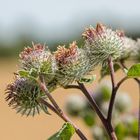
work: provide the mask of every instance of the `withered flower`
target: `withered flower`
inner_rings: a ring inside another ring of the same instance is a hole
[[[28,47],[26,48],[21,52],[19,56],[20,56],[20,65],[21,71],[24,70],[30,74],[31,76],[36,78],[40,76],[38,75],[44,75],[44,76],[46,83],[47,83],[51,82],[54,78],[56,69],[57,69],[54,57],[49,50],[50,49],[46,49],[46,47],[40,44],[33,44],[33,47]]]
[[[88,72],[89,66],[89,60],[85,52],[77,46],[76,42],[74,42],[69,45],[69,48],[65,48],[65,46],[58,46],[57,50],[54,54],[58,68],[58,72],[57,70],[56,75],[58,81],[60,85],[65,86],[74,81],[79,80],[82,76]]]

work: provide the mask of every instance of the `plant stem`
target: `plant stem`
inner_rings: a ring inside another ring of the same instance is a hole
[[[38,101],[43,104],[45,105],[52,111],[56,114],[62,119],[66,122],[68,122],[72,124],[75,129],[75,130],[79,137],[83,140],[87,140],[87,139],[83,134],[80,129],[78,129],[76,125],[72,123],[72,122],[67,116],[63,114],[64,115],[60,115],[57,110],[56,110],[54,106],[53,106],[49,103],[43,99],[41,97]]]
[[[93,110],[95,110],[95,111],[99,117],[103,124],[106,129],[107,132],[111,140],[117,140],[117,138],[112,126],[112,125],[107,122],[107,120],[102,113],[95,101],[87,90],[83,83],[79,83],[78,81],[78,84],[81,90],[84,94],[88,100]]]
[[[48,102],[41,98],[39,98],[38,101],[39,102],[42,104],[46,105],[48,108],[56,114],[60,116],[58,112],[53,105],[52,105]]]
[[[105,118],[98,106],[94,99],[92,97],[90,93],[88,92],[83,83],[79,83],[78,81],[78,84],[81,90],[84,94],[88,100],[91,105],[91,107],[95,110],[99,117],[102,121],[105,121]]]
[[[114,72],[115,74],[114,69],[114,67],[113,62],[111,57],[109,57],[108,60],[108,65],[110,70],[110,74],[112,83],[112,89],[116,87],[115,79]]]
[[[45,100],[41,100],[43,101],[41,102],[47,105],[48,105],[49,108],[58,115],[66,122],[68,122],[72,124],[75,129],[75,130],[77,134],[81,139],[82,140],[87,140],[86,136],[82,133],[80,129],[69,119],[58,105],[55,100],[51,95],[48,90],[44,81],[44,79],[45,78],[41,77],[41,82],[39,79],[38,83],[41,89],[47,96],[53,105],[52,107],[50,104],[48,104]]]
[[[128,79],[128,77],[125,77],[121,79],[115,86],[112,90],[112,94],[109,105],[108,115],[107,120],[111,123],[112,116],[113,108],[115,100],[116,95],[119,88],[124,81]]]
[[[110,124],[111,124],[112,115],[113,109],[114,104],[116,95],[116,86],[114,72],[114,68],[113,63],[111,57],[109,57],[108,61],[108,65],[110,70],[110,74],[112,83],[112,92],[110,101],[109,106],[107,119]]]
[[[112,115],[114,105],[117,92],[117,91],[122,83],[129,78],[127,76],[123,78],[116,84],[115,79],[114,72],[115,74],[114,69],[113,62],[111,58],[111,56],[108,60],[108,65],[110,70],[110,74],[112,83],[112,93],[109,105],[108,114],[107,118],[107,122],[111,125]]]
[[[72,88],[79,89],[81,88],[77,85],[68,85],[63,88],[68,89],[72,89],[70,88],[74,89]]]
[[[79,86],[78,88],[76,85],[70,85],[65,88],[74,88],[79,89],[80,87],[80,89],[84,94],[88,100],[91,106],[95,111],[99,117],[102,122],[108,133],[108,136],[109,134],[111,140],[117,140],[117,138],[111,123],[112,117],[112,113],[114,104],[117,91],[122,83],[126,80],[127,80],[127,77],[122,78],[116,85],[115,81],[114,70],[113,63],[111,59],[110,57],[108,60],[108,66],[109,64],[111,78],[112,84],[112,95],[111,97],[109,106],[107,120],[104,116],[99,107],[96,103],[95,101],[87,90],[85,86],[83,86],[85,85],[79,82],[77,82]]]
[[[123,82],[127,80],[129,78],[126,76],[123,78],[117,83],[116,88],[116,93],[117,91]]]

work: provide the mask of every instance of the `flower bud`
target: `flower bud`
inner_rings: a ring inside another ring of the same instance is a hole
[[[85,39],[85,44],[83,48],[88,52],[88,55],[90,59],[90,62],[93,67],[99,64],[100,64],[104,63],[110,56],[114,60],[118,58],[122,55],[123,47],[123,38],[121,34],[119,34],[115,31],[113,31],[105,26],[101,24],[97,24],[96,28],[95,30],[92,26],[86,29],[86,31],[82,34]]]
[[[129,111],[129,110],[131,107],[132,102],[130,97],[129,96],[129,95],[122,93],[120,94],[116,97],[115,106],[116,109],[121,112]]]
[[[137,137],[138,133],[138,119],[132,114],[128,114],[122,118],[122,123],[128,128],[130,129],[127,130],[130,136]]]
[[[103,102],[101,106],[101,108],[102,112],[106,115],[108,114],[108,110],[109,104],[108,102]],[[113,113],[113,115],[114,115],[114,114]]]
[[[105,137],[103,130],[104,129],[100,127],[95,125],[95,126],[92,127],[91,131],[94,139],[97,140],[103,140]]]
[[[54,52],[55,57],[58,68],[57,75],[56,77],[58,81],[61,86],[65,86],[77,80],[81,80],[79,79],[88,72],[89,68],[89,60],[85,52],[77,46],[76,42],[73,42],[73,43],[69,45],[69,48],[65,48],[65,46],[59,46],[56,52]]]
[[[37,112],[39,114],[41,108],[45,111],[47,112],[47,108],[38,102],[39,97],[40,98],[42,98],[46,99],[46,98],[45,94],[41,91],[37,84],[32,81],[29,81],[28,79],[16,77],[15,81],[13,83],[8,85],[6,90],[7,98],[6,96],[6,101],[8,101],[9,106],[13,107],[15,109],[23,115],[26,114],[27,116],[31,114],[32,115],[34,116]]]

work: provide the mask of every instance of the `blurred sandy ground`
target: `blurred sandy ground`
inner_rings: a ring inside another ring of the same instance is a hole
[[[20,114],[16,114],[15,111],[8,107],[7,102],[6,103],[4,99],[5,97],[4,92],[5,86],[13,80],[13,72],[15,72],[17,68],[17,64],[18,60],[14,59],[1,59],[0,57],[0,140],[45,140],[55,132],[59,129],[60,129],[63,123],[63,121],[56,116],[53,112],[51,116],[45,115],[42,111],[41,114],[34,117],[28,117],[28,118],[24,116],[22,118]],[[126,92],[128,91],[133,100],[133,109],[137,109],[138,103],[138,87],[136,83],[132,80],[128,80],[128,81],[124,83],[120,90]],[[65,99],[70,95],[68,94],[81,94],[80,91],[76,90],[71,90],[57,89],[53,94],[54,98],[58,101],[59,105],[64,108]],[[88,138],[88,140],[92,140],[89,129],[86,126],[80,119],[71,118],[84,132]],[[119,80],[123,74],[119,71],[116,76],[116,79]],[[73,140],[79,140],[79,139],[76,134],[73,136]],[[97,84],[97,80],[90,88],[94,89],[94,88]],[[96,71],[97,75],[98,77],[98,71]]]

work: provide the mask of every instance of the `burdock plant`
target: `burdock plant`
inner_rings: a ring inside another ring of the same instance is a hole
[[[70,84],[74,82],[72,81],[79,81],[82,77],[88,73],[90,67],[89,63],[89,59],[86,52],[82,49],[77,46],[76,42],[74,42],[69,45],[69,48],[65,48],[65,46],[58,46],[57,50],[58,51],[54,52],[55,59],[58,67],[57,73],[56,71],[56,76],[57,80],[60,85],[65,86]]]
[[[101,121],[105,129],[109,139],[113,140],[117,140],[117,136],[111,121],[113,117],[112,113],[115,102],[116,94],[119,88],[123,82],[129,78],[133,78],[140,86],[140,82],[138,78],[140,75],[140,64],[134,64],[129,70],[125,64],[125,62],[131,58],[135,58],[135,60],[139,60],[139,51],[135,50],[140,50],[139,46],[139,40],[135,41],[125,36],[123,32],[118,30],[114,31],[102,24],[97,24],[96,28],[91,26],[85,30],[85,31],[82,35],[84,39],[84,45],[79,47],[75,41],[70,44],[68,48],[64,46],[59,46],[55,52],[51,52],[46,46],[39,44],[33,44],[33,46],[25,48],[20,54],[19,63],[19,70],[15,74],[15,78],[12,84],[9,84],[6,89],[6,100],[11,107],[15,109],[20,113],[27,116],[32,115],[39,114],[41,110],[42,110],[48,114],[50,114],[50,110],[55,113],[66,122],[59,131],[49,138],[46,139],[51,140],[67,140],[71,139],[72,135],[76,132],[80,139],[87,140],[86,136],[68,117],[60,107],[57,102],[53,97],[52,91],[59,87],[63,87],[66,89],[73,88],[81,90],[87,99],[89,104],[93,110],[97,115]],[[89,92],[85,86],[85,83],[92,83],[94,79],[92,74],[94,74],[94,70],[97,66],[101,66],[101,79],[106,75],[110,75],[112,84],[111,95],[106,98],[110,98],[109,103],[108,101],[109,107],[106,107],[106,113],[104,114],[100,107],[96,102],[95,98]],[[118,82],[116,82],[115,77],[115,70],[121,69],[125,72],[124,74],[125,76]],[[90,124],[93,122],[87,122]],[[140,134],[138,135],[140,140]],[[93,116],[90,114],[91,118]],[[74,104],[73,107],[74,110]]]

